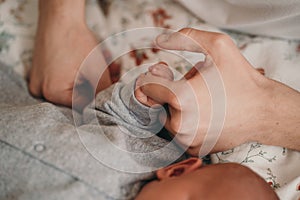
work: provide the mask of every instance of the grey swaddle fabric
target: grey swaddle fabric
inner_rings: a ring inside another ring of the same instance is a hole
[[[154,177],[154,173],[150,170],[178,159],[182,152],[177,146],[171,143],[160,150],[160,148],[169,143],[153,134],[152,131],[156,131],[158,127],[153,120],[159,109],[152,110],[149,118],[149,108],[139,104],[131,95],[133,91],[133,83],[127,85],[119,83],[98,94],[93,104],[87,107],[82,116],[68,108],[58,106],[32,98],[27,91],[26,82],[3,65],[0,65],[0,113],[1,117],[0,126],[0,199],[121,199],[132,199],[137,193],[145,182]],[[134,152],[131,154],[121,154],[115,149],[120,149],[124,152]],[[112,144],[119,147],[112,150]],[[144,172],[142,173],[130,173],[129,171]],[[82,124],[74,123],[84,120]],[[100,155],[100,161],[96,155]],[[140,135],[145,138],[136,137]]]

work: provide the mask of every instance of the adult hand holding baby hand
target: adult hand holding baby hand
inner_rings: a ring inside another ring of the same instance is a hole
[[[296,148],[297,144],[282,140],[282,135],[268,129],[274,125],[280,114],[274,111],[273,107],[276,102],[272,103],[275,88],[281,93],[287,92],[291,93],[296,92],[291,89],[279,83],[266,78],[256,71],[246,59],[245,59],[228,35],[219,33],[209,32],[186,28],[171,34],[165,34],[158,36],[156,40],[157,46],[164,49],[192,51],[205,54],[206,58],[204,62],[201,62],[185,75],[185,79],[174,82],[148,74],[141,79],[143,93],[154,100],[161,103],[167,103],[169,107],[169,115],[166,121],[165,126],[176,138],[179,142],[188,148],[188,152],[193,155],[198,155],[206,135],[209,139],[208,142],[217,141],[210,152],[224,151],[248,141],[258,141],[262,143]],[[216,111],[223,103],[224,107],[223,118],[221,117],[214,121],[212,120]],[[225,95],[210,95],[217,92],[212,91],[215,90]],[[197,123],[196,130],[190,127]],[[299,118],[294,118],[295,124]],[[221,81],[222,84],[213,85]],[[297,135],[290,135],[296,139]],[[276,131],[281,131],[280,126]],[[197,106],[199,109],[199,115],[197,112]],[[219,127],[221,121],[223,127]],[[215,136],[219,138],[212,138]]]

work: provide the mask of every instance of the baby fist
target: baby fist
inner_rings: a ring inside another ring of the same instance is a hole
[[[150,107],[156,104],[160,104],[149,97],[144,94],[141,89],[141,83],[140,79],[144,76],[148,76],[150,75],[159,77],[172,81],[174,80],[174,76],[173,73],[166,63],[162,62],[160,62],[156,64],[149,67],[148,71],[146,74],[142,74],[138,77],[136,81],[135,92],[135,96],[138,101],[143,104]]]

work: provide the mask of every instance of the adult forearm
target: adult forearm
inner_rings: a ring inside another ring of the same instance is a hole
[[[39,10],[40,18],[42,17],[44,18],[48,16],[49,18],[58,19],[54,17],[59,17],[61,21],[62,20],[71,20],[75,21],[82,22],[84,23],[85,15],[85,0],[40,0],[39,3]]]
[[[265,103],[265,118],[260,122],[261,128],[258,134],[254,135],[254,139],[264,144],[280,146],[300,151],[300,93],[295,90],[275,81],[270,81],[269,86],[266,88],[269,92],[268,99]]]

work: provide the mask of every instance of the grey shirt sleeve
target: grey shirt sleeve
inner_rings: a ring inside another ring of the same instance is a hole
[[[159,122],[159,115],[161,112],[165,112],[163,106],[149,107],[142,104],[136,99],[134,94],[135,84],[135,80],[127,84],[120,82],[113,85],[111,87],[97,95],[93,105],[90,108],[94,107],[97,112],[96,113],[98,121],[103,125],[112,123],[123,126],[128,129],[130,133],[138,137],[149,137],[154,134],[158,133],[164,126]]]
[[[160,113],[165,111],[163,107],[158,105],[154,107],[149,107],[142,104],[137,100],[134,94],[135,87],[135,83],[136,81],[135,80],[128,84],[125,84],[120,90],[120,98],[126,107],[129,111],[129,114],[137,121],[141,128],[143,128],[149,131],[155,132],[158,128],[162,128],[158,118]]]
[[[133,152],[146,153],[151,152],[145,161],[144,155],[134,155],[136,160],[141,160],[145,165],[149,160],[149,164],[153,166],[161,166],[165,164],[165,161],[170,164],[169,161],[172,160],[174,161],[182,155],[183,151],[175,142],[171,142],[157,136],[157,135],[163,127],[158,118],[160,113],[165,111],[163,107],[150,108],[138,102],[134,95],[135,80],[127,84],[120,82],[113,85],[107,89],[101,92],[96,96],[95,101],[86,108],[84,112],[84,122],[90,124],[94,124],[101,128],[101,131],[104,135],[108,135],[116,141],[118,137],[118,145],[120,145],[128,151]]]

